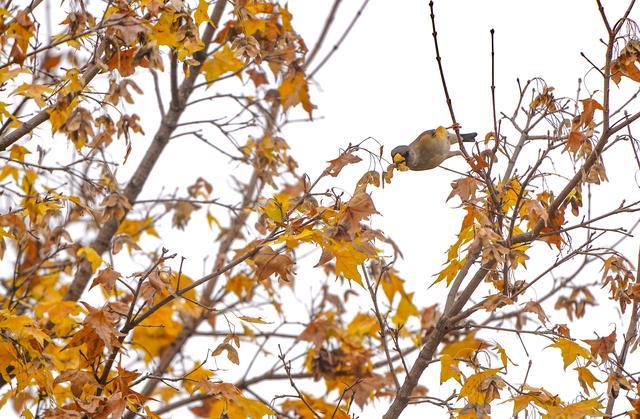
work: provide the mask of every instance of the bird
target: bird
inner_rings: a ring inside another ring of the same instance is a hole
[[[440,127],[422,132],[411,144],[398,146],[391,151],[391,156],[395,164],[405,164],[410,170],[417,171],[429,170],[439,166],[444,161],[452,156],[463,155],[459,150],[451,151],[450,146],[458,142],[456,134],[448,132],[445,127]],[[460,134],[463,142],[475,142],[476,132],[470,133]]]

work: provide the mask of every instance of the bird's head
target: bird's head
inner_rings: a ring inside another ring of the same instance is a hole
[[[448,137],[448,133],[446,128],[442,126],[438,126],[434,131],[433,129],[434,135],[437,139],[444,139]]]
[[[398,146],[394,148],[391,152],[391,156],[394,164],[398,166],[403,165],[410,165],[411,158],[410,147],[405,145],[401,145],[403,146]]]

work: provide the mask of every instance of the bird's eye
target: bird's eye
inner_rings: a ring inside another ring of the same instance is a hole
[[[393,162],[396,163],[401,163],[405,161],[406,160],[404,156],[402,154],[398,153],[396,153],[393,157]]]

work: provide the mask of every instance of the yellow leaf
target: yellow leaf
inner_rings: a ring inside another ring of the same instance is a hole
[[[392,318],[392,321],[397,325],[406,324],[407,320],[409,316],[419,316],[419,312],[417,308],[412,301],[413,293],[408,294],[403,294],[398,305],[397,310],[395,314]]]
[[[28,69],[24,67],[20,66],[10,70],[7,68],[0,69],[0,85],[5,83],[7,81],[13,79],[21,73],[28,73]]]
[[[199,0],[198,6],[194,14],[194,19],[198,28],[202,22],[207,22],[213,25],[213,22],[210,20],[208,12],[209,3],[205,0]]]
[[[152,28],[152,32],[151,37],[156,40],[159,46],[165,45],[171,47],[178,47],[177,30],[175,23],[180,17],[180,15],[172,12],[170,8],[166,8],[158,19],[156,24]]]
[[[596,378],[587,367],[577,367],[573,369],[575,369],[578,373],[578,379],[580,384],[585,392],[585,393],[589,394],[589,388],[595,391],[594,382],[602,382]]]
[[[232,397],[222,397],[214,401],[211,405],[209,413],[209,418],[213,419],[217,419],[222,417],[235,418],[260,419],[266,416],[272,416],[276,414],[266,405],[262,402],[246,398],[241,395],[236,395]]]
[[[335,265],[336,275],[342,275],[348,279],[353,280],[362,286],[362,278],[357,268],[367,259],[367,255],[355,249],[352,242],[340,241],[329,247],[331,252],[335,256],[336,260]]]
[[[220,228],[221,225],[220,224],[216,217],[214,216],[209,212],[207,212],[206,216],[207,222],[210,228],[214,228],[211,226],[214,224]]]
[[[19,176],[19,171],[17,167],[6,164],[0,171],[0,181],[4,180],[6,177],[10,176],[15,180],[13,181],[17,181]]]
[[[505,349],[500,345],[496,343],[495,348],[500,356],[501,361],[506,371],[507,367],[507,364],[510,359],[509,358],[506,353]]]
[[[390,304],[392,302],[396,293],[404,294],[404,287],[403,285],[405,281],[398,276],[394,270],[388,270],[382,278],[381,283],[382,288]]]
[[[311,117],[314,106],[311,104],[309,94],[307,81],[303,72],[299,71],[295,73],[293,77],[289,77],[284,80],[278,88],[282,102],[283,108],[286,110],[291,107],[302,104],[303,108],[309,115]]]
[[[256,281],[243,274],[239,274],[233,276],[227,280],[227,282],[225,285],[225,291],[230,291],[234,293],[238,298],[243,299],[247,298],[249,296]]]
[[[604,414],[599,410],[603,407],[598,398],[594,398],[563,406],[549,406],[547,409],[547,414],[542,417],[544,418],[581,419],[587,416],[601,416]]]
[[[501,383],[501,379],[495,375],[501,370],[499,369],[488,369],[472,375],[467,378],[462,387],[459,394],[458,399],[465,397],[469,403],[473,403],[481,405],[488,403],[496,397],[491,391],[492,391],[493,386],[487,385],[487,380],[496,383]]]
[[[10,157],[11,159],[18,160],[24,163],[24,156],[27,154],[31,154],[31,152],[26,148],[22,146],[15,144],[11,147],[9,158]]]
[[[288,194],[284,193],[278,193],[272,198],[268,200],[266,205],[265,205],[259,210],[269,218],[277,223],[282,223],[291,206]]]
[[[71,93],[81,91],[84,85],[84,80],[78,68],[73,68],[68,70],[67,70],[63,80],[68,81],[68,83],[63,90],[66,92]]]
[[[460,269],[463,265],[463,261],[459,261],[458,259],[452,259],[449,263],[438,275],[436,279],[433,284],[446,280],[447,287],[451,282],[456,276]]]
[[[452,378],[461,383],[461,373],[458,367],[458,361],[454,360],[452,356],[448,354],[444,354],[440,359],[441,367],[440,382],[441,384],[447,381]]]
[[[466,336],[462,340],[448,344],[443,348],[442,353],[444,354],[448,354],[454,358],[460,358],[469,359],[473,357],[481,350],[488,347],[487,343],[480,339],[475,338],[475,333],[464,335]]]
[[[547,346],[557,348],[561,350],[563,360],[565,368],[576,360],[578,356],[582,357],[586,359],[590,359],[591,357],[590,352],[586,349],[576,343],[572,341],[567,339],[560,338],[555,340],[554,344]]]
[[[58,103],[55,107],[49,108],[46,110],[50,117],[50,123],[52,128],[52,132],[56,132],[60,130],[67,121],[71,115],[71,111],[75,108],[78,102],[77,97],[72,100],[70,104],[66,105],[62,102]],[[81,142],[80,147],[76,146],[77,150],[82,146]]]
[[[181,323],[173,319],[173,315],[174,311],[171,304],[162,307],[143,321],[133,332],[133,344],[141,348],[146,362],[148,362],[154,357],[159,354],[162,349],[173,342],[180,332],[182,328]]]
[[[17,94],[23,96],[28,97],[34,100],[39,107],[44,107],[46,104],[47,95],[52,93],[53,89],[46,85],[31,84],[23,83],[10,94]]]
[[[210,83],[216,80],[221,76],[229,72],[235,72],[241,70],[244,66],[243,61],[237,58],[235,52],[226,44],[222,49],[218,50],[215,54],[202,65],[201,70],[204,73],[206,81]]]
[[[251,323],[262,324],[272,324],[271,322],[267,322],[265,321],[260,317],[240,316],[238,318],[243,321]]]
[[[82,257],[87,260],[91,264],[91,268],[93,273],[100,267],[103,262],[101,257],[93,248],[89,247],[82,247],[77,252],[77,256]]]
[[[260,31],[264,32],[266,29],[266,21],[262,19],[244,19],[242,22],[242,26],[247,36],[253,36],[256,32]]]
[[[368,314],[364,313],[358,313],[349,324],[347,327],[347,331],[348,335],[353,336],[364,336],[377,337],[379,330],[379,324],[377,320],[372,316]]]

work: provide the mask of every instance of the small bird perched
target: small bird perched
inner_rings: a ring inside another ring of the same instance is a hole
[[[391,151],[393,162],[397,164],[404,163],[410,170],[419,171],[432,169],[439,166],[442,162],[452,156],[461,155],[460,151],[451,151],[450,146],[457,143],[457,136],[453,133],[448,132],[443,126],[422,132],[409,146],[404,145],[396,147]],[[474,142],[477,133],[459,134],[464,142]]]

